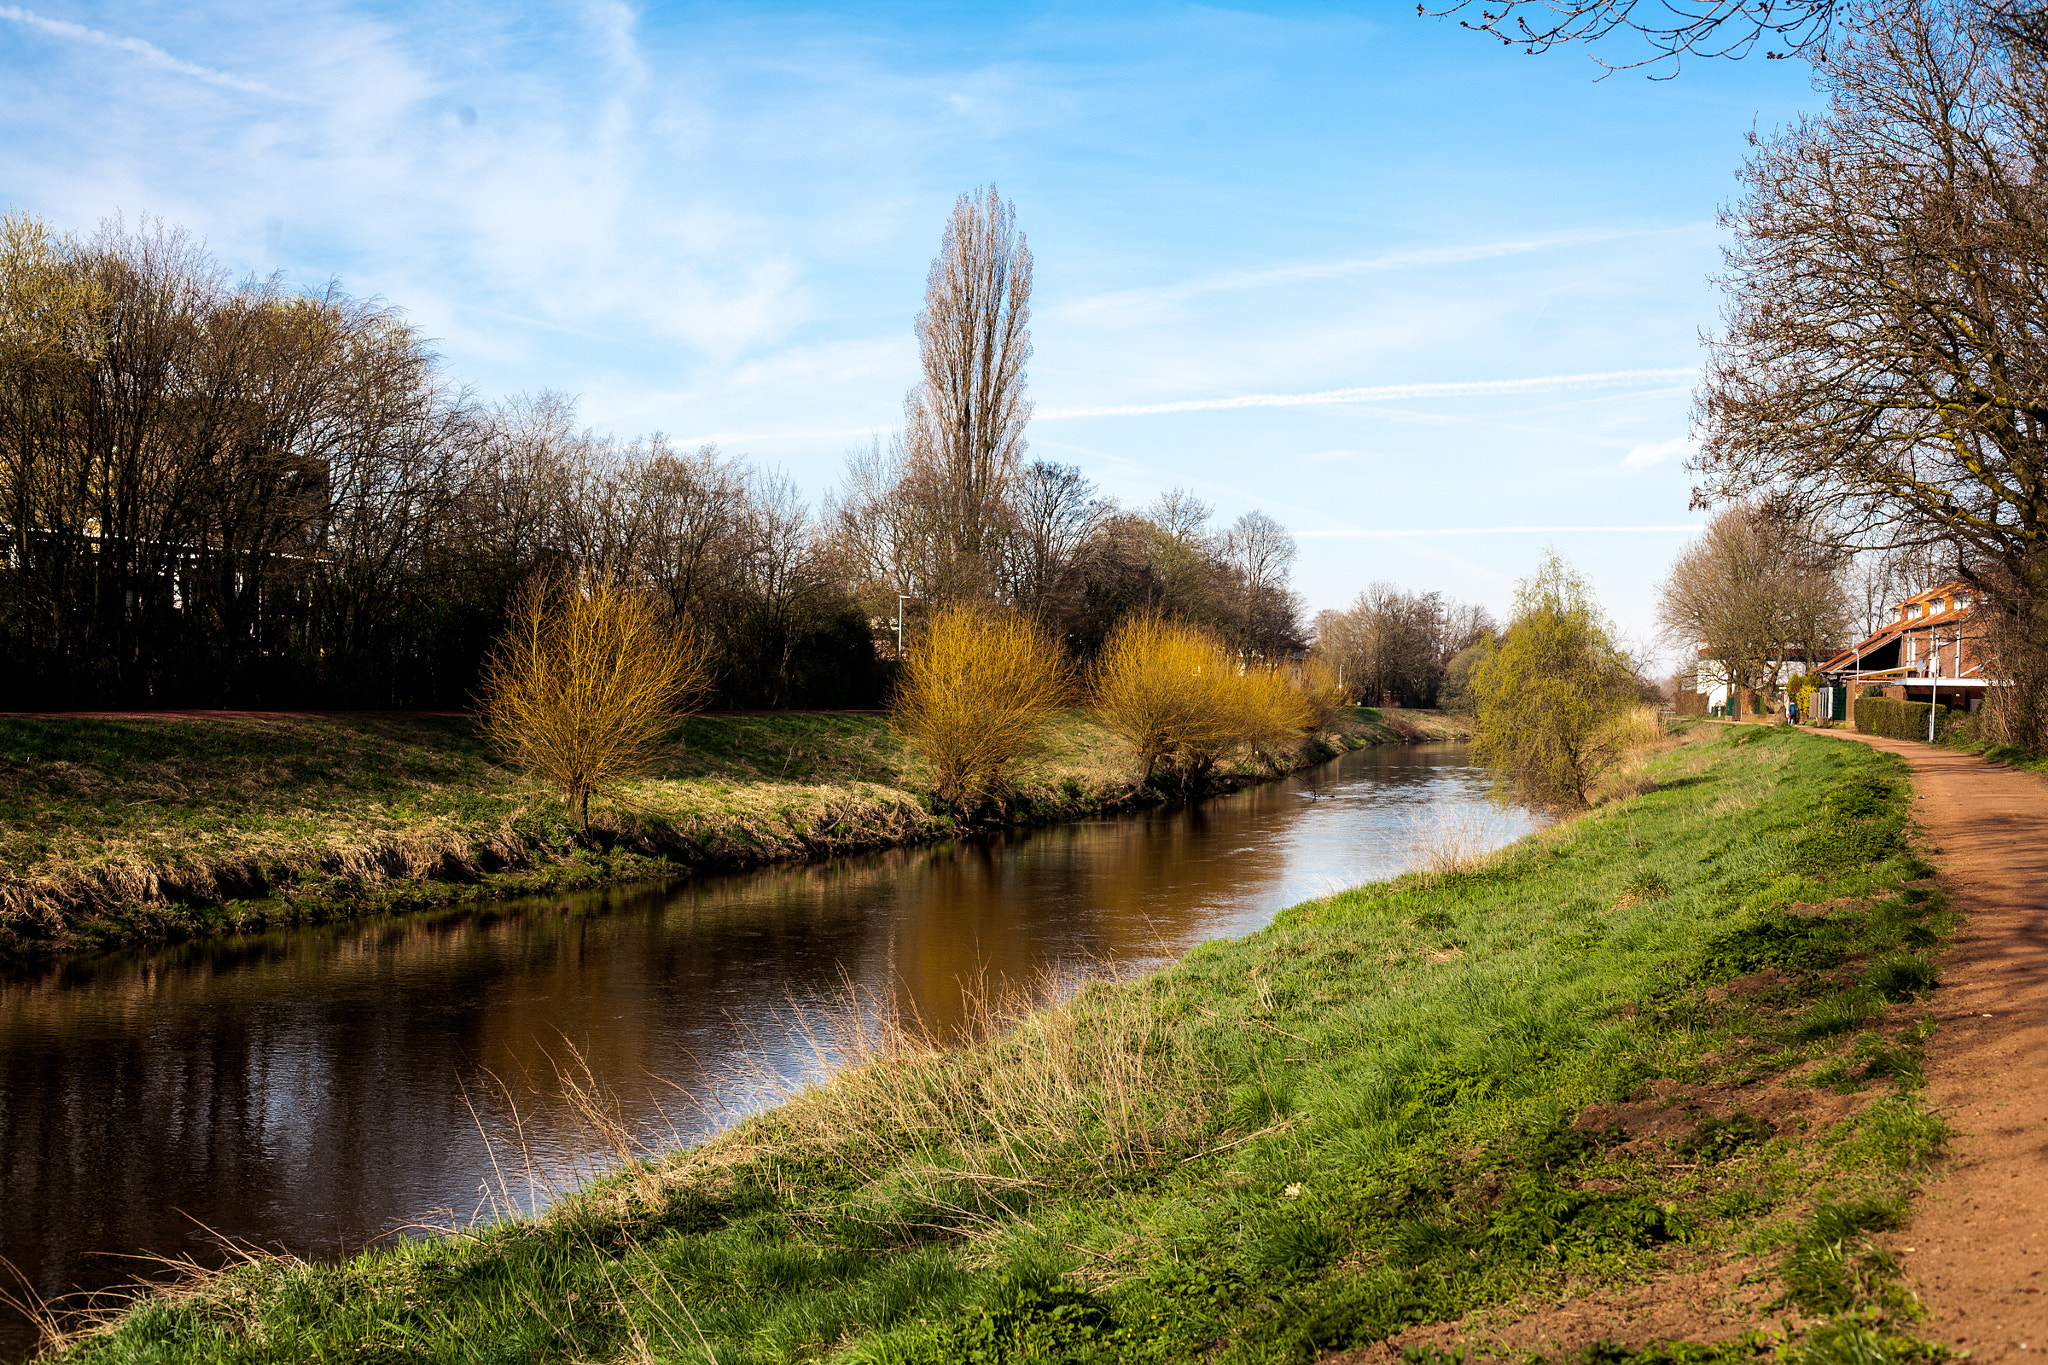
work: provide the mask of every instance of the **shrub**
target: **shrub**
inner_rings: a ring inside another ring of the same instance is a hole
[[[1929,703],[1904,701],[1867,696],[1858,700],[1854,710],[1855,728],[1862,733],[1909,740],[1926,740],[1929,734]],[[1935,710],[1935,725],[1937,736],[1946,729],[1950,708],[1937,706]]]
[[[1587,583],[1553,552],[1546,555],[1536,574],[1518,585],[1516,615],[1499,646],[1479,667],[1473,688],[1476,705],[1474,757],[1507,776],[1518,794],[1528,800],[1584,806],[1594,781],[1629,751],[1629,728],[1622,720],[1637,705],[1636,677],[1614,640]]]
[[[1292,679],[1293,686],[1301,694],[1309,713],[1309,724],[1317,728],[1326,727],[1342,711],[1349,709],[1349,698],[1346,690],[1339,686],[1334,672],[1326,662],[1319,658],[1311,658],[1302,663]]]
[[[1213,686],[1204,683],[1205,673],[1212,678],[1222,662],[1222,648],[1199,631],[1155,614],[1133,614],[1118,625],[1103,646],[1090,680],[1091,705],[1100,723],[1132,748],[1150,783],[1161,764],[1190,749],[1213,750],[1228,740],[1228,719],[1213,702]]]
[[[1047,723],[1070,700],[1071,675],[1057,644],[1031,618],[960,604],[937,611],[906,657],[894,707],[896,728],[932,767],[935,797],[956,808],[1009,793],[1011,765],[1037,750]]]
[[[677,710],[686,710],[709,690],[710,672],[689,631],[678,627],[655,596],[599,570],[530,580],[515,598],[510,625],[488,665],[480,699],[486,735],[513,765],[560,786],[570,811],[588,829],[590,796],[646,769],[675,725]]]
[[[1297,739],[1316,718],[1312,694],[1277,669],[1243,666],[1217,639],[1198,629],[1155,614],[1137,614],[1124,620],[1106,641],[1091,678],[1091,702],[1099,722],[1133,748],[1149,783],[1167,769],[1186,787],[1198,783],[1224,755],[1242,745],[1260,752]]]
[[[1297,742],[1317,720],[1317,708],[1314,696],[1280,668],[1240,665],[1225,655],[1222,668],[1213,673],[1227,717],[1230,739],[1251,749],[1272,765],[1271,750]],[[1218,757],[1231,746],[1227,744],[1211,758]]]

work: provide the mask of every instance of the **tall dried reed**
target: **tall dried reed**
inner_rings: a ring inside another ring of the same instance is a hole
[[[1644,770],[1647,761],[1670,737],[1657,707],[1645,705],[1622,712],[1611,721],[1604,739],[1618,756],[1615,767],[1602,777],[1596,790],[1594,803],[1645,795],[1657,789],[1657,782]]]
[[[1415,853],[1416,870],[1426,884],[1435,886],[1450,878],[1478,870],[1488,864],[1507,840],[1500,821],[1483,810],[1437,805],[1413,816],[1408,820],[1409,842]]]
[[[807,1043],[808,1056],[791,1071],[786,1045],[758,1049],[739,1085],[769,1109],[720,1138],[676,1154],[658,1175],[669,1186],[716,1182],[728,1166],[770,1154],[791,1169],[879,1173],[833,1216],[873,1224],[891,1236],[914,1228],[977,1237],[1017,1223],[1042,1191],[1066,1193],[1172,1167],[1196,1152],[1226,1101],[1220,1079],[1193,1036],[1192,1012],[1166,992],[1110,988],[1069,974],[1023,983],[963,982],[963,1024],[942,1032],[885,997],[847,985],[834,1005],[796,1014],[790,1030]]]
[[[1038,750],[1047,724],[1068,703],[1072,690],[1070,671],[1059,648],[1033,619],[972,605],[943,607],[932,617],[908,654],[893,711],[898,730],[931,766],[935,796],[957,808],[1010,792],[1013,764]]]

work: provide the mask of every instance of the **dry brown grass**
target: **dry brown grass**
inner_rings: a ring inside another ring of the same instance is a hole
[[[1108,1186],[1135,1173],[1168,1169],[1193,1155],[1224,1101],[1218,1076],[1195,1043],[1184,1003],[1158,991],[1070,973],[1022,983],[963,982],[963,1026],[942,1034],[889,1000],[847,985],[833,1006],[808,1014],[791,1007],[790,1033],[807,1041],[809,1057],[797,1074],[762,1060],[739,1078],[743,1088],[775,1105],[722,1136],[636,1170],[577,1204],[586,1217],[594,1200],[619,1207],[656,1204],[678,1187],[717,1186],[731,1167],[770,1151],[793,1168],[886,1171],[837,1216],[899,1227],[907,1221],[973,1237],[1016,1226],[1048,1171],[1058,1171],[1062,1185]],[[624,1152],[634,1140],[617,1124],[613,1141]]]
[[[710,689],[711,676],[704,655],[682,625],[673,621],[652,593],[599,570],[587,570],[572,577],[530,580],[514,600],[511,624],[489,664],[481,695],[486,733],[513,766],[554,783],[587,829],[590,796],[650,770],[676,724],[675,710],[687,710]]]
[[[1032,619],[971,604],[942,607],[932,618],[908,656],[894,709],[896,728],[929,764],[934,792],[941,802],[956,807],[1011,793],[1015,764],[1037,751],[1048,724],[1068,702],[1072,688],[1070,673],[1058,646]]]
[[[1501,842],[1491,824],[1482,813],[1439,806],[1409,821],[1411,842],[1417,853],[1418,872],[1427,883],[1436,884],[1449,877],[1477,870],[1493,857]]]
[[[1658,784],[1645,767],[1654,756],[1678,745],[1682,740],[1667,728],[1658,709],[1653,706],[1640,706],[1620,714],[1609,724],[1606,741],[1619,756],[1613,768],[1602,776],[1591,795],[1590,804],[1595,806],[1648,794],[1658,790]]]

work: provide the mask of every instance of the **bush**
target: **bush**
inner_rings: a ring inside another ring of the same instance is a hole
[[[1293,677],[1293,686],[1300,692],[1309,712],[1309,724],[1319,729],[1328,726],[1339,713],[1350,708],[1348,692],[1338,684],[1335,673],[1326,662],[1319,658],[1310,658],[1303,663]]]
[[[1217,639],[1195,628],[1152,613],[1127,617],[1107,639],[1091,678],[1091,703],[1100,723],[1131,746],[1149,782],[1169,771],[1184,788],[1199,783],[1225,754],[1243,745],[1261,753],[1299,738],[1316,718],[1313,683],[1301,687],[1278,669],[1243,666]]]
[[[1273,767],[1272,750],[1296,743],[1319,718],[1315,694],[1281,669],[1239,664],[1225,654],[1222,668],[1214,674],[1227,722],[1228,742],[1214,753],[1205,756],[1210,764],[1235,745],[1247,746]]]
[[[709,689],[710,673],[688,629],[678,629],[654,595],[602,572],[588,571],[576,575],[530,580],[514,601],[510,626],[489,663],[480,700],[486,735],[513,765],[561,786],[569,809],[587,829],[590,796],[646,769],[675,725],[675,711],[687,709]]]
[[[1523,799],[1583,806],[1593,782],[1629,751],[1632,727],[1624,722],[1639,700],[1634,672],[1614,641],[1587,583],[1553,552],[1546,555],[1536,574],[1518,585],[1516,615],[1498,648],[1481,663],[1474,680],[1476,715],[1474,757],[1505,774]]]
[[[1854,712],[1855,725],[1858,732],[1900,739],[1927,740],[1929,732],[1929,703],[1892,700],[1887,698],[1866,696],[1857,701]],[[1949,708],[1938,705],[1935,709],[1935,726],[1937,737],[1947,729]]]
[[[893,709],[898,733],[931,764],[936,799],[956,808],[1010,792],[1010,766],[1037,750],[1047,722],[1070,701],[1071,675],[1057,644],[1031,619],[964,604],[939,609],[907,655]]]

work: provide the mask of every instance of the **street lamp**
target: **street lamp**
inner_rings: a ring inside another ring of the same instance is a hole
[[[898,593],[898,613],[895,620],[896,640],[896,659],[900,662],[903,656],[903,642],[904,604],[912,600],[920,600],[913,596]]]

